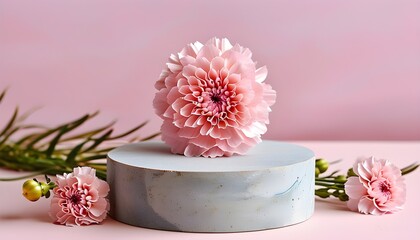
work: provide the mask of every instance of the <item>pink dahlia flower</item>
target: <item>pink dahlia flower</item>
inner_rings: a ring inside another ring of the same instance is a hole
[[[359,177],[350,177],[345,184],[345,193],[349,196],[348,207],[353,211],[358,211],[365,214],[380,215],[387,213],[393,213],[402,209],[405,201],[405,193],[406,193],[404,181],[400,169],[395,166],[388,161],[380,159],[378,160],[373,157],[366,159],[359,159],[353,167],[353,170]]]
[[[250,50],[239,45],[232,46],[227,39],[213,38],[204,45],[198,42],[187,45],[181,52],[171,55],[167,64],[155,86],[158,91],[153,102],[156,112],[163,120],[161,129],[163,141],[170,145],[172,152],[189,156],[202,156],[207,157],[230,156],[234,154],[243,154],[253,146],[261,141],[261,136],[267,129],[265,125],[269,123],[268,114],[271,110],[270,106],[274,104],[276,97],[276,93],[269,84],[263,83],[267,75],[267,67],[256,68],[256,64],[251,58],[252,54]]]
[[[79,225],[88,225],[94,223],[98,223],[102,221],[106,218],[109,207],[108,201],[105,198],[109,191],[109,186],[105,181],[101,180],[96,177],[96,170],[89,167],[76,167],[72,173],[62,175],[57,175],[57,187],[55,187],[53,191],[54,195],[51,201],[50,215],[54,220],[57,223],[69,226]]]

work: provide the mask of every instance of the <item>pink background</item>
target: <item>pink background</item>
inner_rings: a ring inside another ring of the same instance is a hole
[[[102,114],[95,123],[100,124],[115,119],[119,120],[117,127],[122,130],[145,120],[151,120],[144,134],[158,131],[161,121],[154,114],[151,103],[155,92],[153,87],[170,53],[178,51],[188,43],[197,40],[204,42],[213,36],[226,37],[251,49],[260,66],[267,65],[269,72],[268,82],[277,90],[278,100],[270,117],[272,123],[265,137],[270,139],[397,140],[420,140],[420,1],[368,1],[364,0],[356,1],[225,1],[221,0],[203,1],[106,1],[102,0],[82,1],[0,1],[0,90],[10,85],[10,91],[0,110],[0,123],[4,123],[17,103],[25,110],[34,106],[45,106],[33,116],[31,121],[55,124],[101,108]]]

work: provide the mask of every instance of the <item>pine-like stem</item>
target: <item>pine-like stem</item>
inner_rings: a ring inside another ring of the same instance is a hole
[[[0,181],[11,181],[23,179],[41,174],[53,175],[67,173],[72,171],[74,167],[81,166],[89,166],[97,169],[97,176],[102,179],[106,179],[106,164],[97,163],[97,160],[105,159],[107,152],[113,149],[118,144],[111,144],[116,140],[122,139],[128,137],[134,140],[148,140],[160,134],[155,134],[145,137],[133,136],[136,132],[146,125],[146,121],[126,131],[113,136],[113,126],[115,122],[87,131],[80,132],[79,129],[100,113],[98,112],[84,115],[76,119],[52,128],[36,125],[26,125],[22,122],[32,113],[30,111],[21,115],[17,107],[9,120],[3,128],[0,127],[0,167],[18,171],[27,171],[36,173],[15,178],[1,178]],[[4,99],[7,89],[0,93],[0,102]],[[14,139],[18,132],[22,137]],[[69,144],[72,140],[76,144]],[[78,131],[78,134],[71,134]],[[115,146],[110,147],[110,144]]]

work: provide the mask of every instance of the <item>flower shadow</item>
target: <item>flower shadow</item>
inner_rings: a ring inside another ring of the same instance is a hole
[[[28,214],[30,213],[21,213],[23,212],[17,213],[18,212],[14,213],[4,214],[0,215],[0,221],[17,221],[28,220],[32,220],[40,222],[44,222],[51,223],[52,221],[47,212],[35,212]]]

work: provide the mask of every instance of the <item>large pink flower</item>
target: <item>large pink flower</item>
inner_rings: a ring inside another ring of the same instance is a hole
[[[69,226],[78,225],[87,225],[101,222],[106,218],[109,207],[108,201],[105,198],[109,191],[109,187],[106,182],[97,178],[95,169],[88,167],[76,167],[72,173],[62,175],[57,175],[57,187],[55,187],[53,191],[54,195],[51,201],[51,206],[50,215],[54,220],[57,223]]]
[[[268,84],[263,83],[267,75],[267,67],[256,68],[256,64],[251,58],[252,54],[250,50],[239,45],[232,46],[227,39],[212,38],[203,46],[199,41],[188,45],[180,52],[172,55],[155,86],[159,91],[155,96],[153,104],[158,115],[164,120],[161,128],[162,138],[171,148],[172,152],[189,156],[203,156],[207,157],[228,156],[235,154],[243,154],[253,146],[261,141],[261,136],[267,129],[265,125],[269,123],[268,114],[271,110],[270,106],[275,103],[276,93]]]
[[[406,193],[404,181],[400,169],[395,166],[388,161],[381,159],[377,160],[373,157],[366,159],[359,159],[354,165],[353,170],[359,177],[350,177],[345,184],[345,193],[349,196],[348,207],[353,211],[358,211],[365,214],[381,215],[387,213],[393,213],[402,209],[405,201],[405,193]]]

